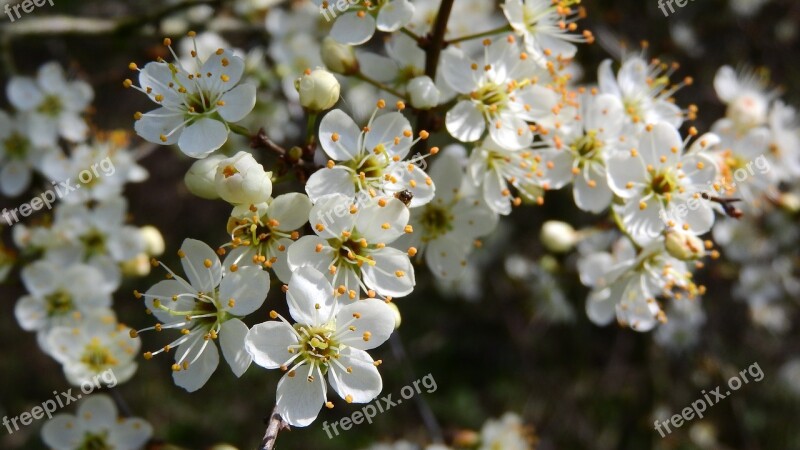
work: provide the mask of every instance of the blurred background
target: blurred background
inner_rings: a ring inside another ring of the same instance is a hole
[[[413,295],[397,300],[404,320],[394,340],[371,353],[383,362],[384,391],[396,395],[407,383],[431,373],[439,388],[378,416],[372,425],[362,424],[329,441],[321,422],[333,422],[355,410],[341,401],[334,410],[324,409],[312,427],[280,433],[277,449],[362,449],[373,443],[401,438],[425,444],[438,427],[448,439],[465,430],[477,430],[488,419],[510,411],[521,415],[541,449],[799,449],[800,404],[800,299],[770,267],[774,259],[789,261],[788,278],[798,280],[798,211],[784,212],[782,221],[757,221],[744,246],[765,240],[779,242],[761,259],[741,260],[724,255],[696,274],[707,289],[692,323],[644,334],[616,326],[598,327],[583,312],[588,289],[579,284],[575,252],[553,253],[541,244],[540,231],[544,220],[562,220],[576,226],[612,226],[575,208],[569,190],[550,192],[543,207],[526,207],[507,218],[474,256],[467,282],[442,287],[422,268]],[[0,17],[1,87],[12,73],[32,75],[41,64],[54,59],[95,88],[91,121],[97,129],[133,131],[132,113],[151,109],[143,95],[122,88],[131,61],[142,63],[166,55],[161,38],[214,29],[236,48],[263,52],[267,69],[262,80],[264,110],[251,127],[264,126],[277,141],[290,145],[304,124],[296,112],[276,110],[285,99],[284,84],[318,61],[319,47],[298,45],[288,57],[276,45],[304,34],[312,40],[324,34],[325,20],[311,16],[306,22],[318,26],[309,28],[280,19],[303,2],[209,1],[188,9],[173,1],[56,0],[13,23]],[[583,82],[594,83],[600,61],[642,51],[642,41],[648,41],[646,55],[681,64],[674,77],[693,77],[694,83],[675,94],[680,105],[697,104],[700,113],[693,125],[703,132],[726,111],[713,92],[714,75],[720,66],[763,68],[789,105],[800,105],[800,1],[706,0],[691,2],[665,18],[655,0],[583,1],[589,15],[583,25],[594,32],[598,42],[581,46],[578,56]],[[248,450],[261,441],[280,373],[253,366],[238,380],[223,363],[205,387],[192,395],[173,385],[168,358],[139,361],[139,371],[131,381],[117,388],[135,415],[155,425],[154,449],[166,442],[179,448],[202,449],[224,442]],[[166,244],[165,265],[177,267],[176,250],[187,236],[215,245],[223,243],[229,208],[224,202],[202,200],[190,194],[181,181],[192,161],[173,148],[157,147],[139,162],[151,173],[148,181],[126,187],[132,221],[161,230]],[[35,334],[22,331],[14,317],[14,303],[24,292],[17,267],[0,290],[0,416],[14,416],[69,388],[58,363],[38,350]],[[690,422],[663,439],[653,428],[653,419],[668,417],[755,362],[765,373],[763,382],[750,383],[708,411],[705,419]],[[147,277],[127,281],[116,294],[114,306],[120,321],[138,329],[153,324],[131,292],[146,289],[163,276],[157,269]],[[43,449],[37,422],[11,435],[0,433],[0,449]],[[84,23],[68,30],[36,29],[35,20],[53,15],[66,15],[115,26],[97,30]],[[150,333],[142,336],[144,350],[161,348],[170,337]],[[752,299],[775,287],[766,312],[752,306]],[[283,295],[275,283],[266,304],[281,305]],[[249,325],[266,320],[268,307],[246,319]],[[12,248],[9,228],[2,228],[3,243]],[[762,266],[743,283],[744,269]],[[2,198],[0,208],[18,205],[17,200]],[[431,410],[436,421],[427,420],[420,410]],[[0,108],[9,109],[5,96],[0,96]],[[26,224],[47,220],[42,213]],[[132,134],[133,147],[143,142]],[[358,98],[345,103],[358,107]]]

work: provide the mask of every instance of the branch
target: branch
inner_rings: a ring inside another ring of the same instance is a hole
[[[267,420],[268,426],[261,444],[258,450],[273,450],[278,434],[282,430],[290,430],[289,424],[285,422],[277,412],[277,406],[273,411],[268,421]]]

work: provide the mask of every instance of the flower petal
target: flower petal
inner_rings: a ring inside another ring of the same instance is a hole
[[[220,328],[219,335],[219,342],[224,358],[236,376],[241,377],[250,365],[252,361],[250,354],[245,350],[245,338],[249,331],[248,327],[239,319],[232,319],[223,323]]]
[[[365,403],[369,402],[378,396],[382,390],[382,379],[378,370],[375,366],[372,357],[365,351],[350,347],[346,347],[340,352],[338,360],[340,364],[332,365],[329,371],[328,379],[333,389],[344,399],[348,398],[355,403]],[[349,371],[343,370],[341,366],[352,369]]]
[[[182,244],[181,249],[185,255],[181,260],[184,271],[189,281],[194,288],[201,292],[208,293],[212,293],[219,284],[222,278],[222,271],[220,262],[216,252],[203,242],[193,239],[185,239]]]
[[[286,296],[291,316],[299,323],[307,325],[316,326],[327,322],[335,313],[336,301],[333,295],[333,288],[325,276],[317,270],[309,266],[304,266],[295,271],[288,285]]]
[[[187,155],[194,158],[202,158],[221,147],[228,140],[228,129],[224,123],[214,119],[208,118],[201,118],[190,125],[181,132],[178,145],[182,152]]]
[[[256,88],[254,84],[247,83],[238,86],[224,94],[221,99],[225,104],[218,108],[219,115],[228,122],[237,122],[245,118],[253,109],[256,103]]]
[[[219,289],[219,300],[226,311],[236,316],[242,317],[252,313],[259,309],[266,299],[270,286],[270,278],[269,273],[257,266],[250,265],[239,268],[236,272],[228,272],[221,282]],[[229,305],[232,299],[233,306]]]
[[[451,135],[457,139],[464,142],[473,142],[478,140],[483,134],[486,128],[486,124],[483,115],[471,101],[467,100],[462,100],[454,107],[447,112],[446,117],[446,126]]]
[[[364,351],[381,346],[390,336],[394,330],[396,321],[394,312],[384,301],[372,298],[354,301],[342,307],[336,317],[336,323],[345,324],[356,318],[350,325],[356,328],[352,330],[336,330],[342,337],[339,342]],[[365,332],[369,334],[365,340]]]
[[[254,326],[247,334],[245,338],[245,349],[252,356],[252,360],[258,365],[268,369],[276,369],[289,360],[295,354],[288,351],[288,347],[298,343],[296,332],[287,324],[281,321],[268,321]]]

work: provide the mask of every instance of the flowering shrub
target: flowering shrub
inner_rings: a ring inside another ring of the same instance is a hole
[[[20,280],[24,290],[12,308],[19,327],[34,333],[40,350],[62,365],[66,383],[82,388],[110,369],[115,375],[112,398],[100,393],[83,402],[75,415],[57,414],[41,429],[45,445],[58,449],[161,448],[156,436],[182,444],[161,415],[134,420],[116,384],[134,385],[171,374],[174,385],[196,396],[207,393],[201,407],[244,423],[246,407],[268,416],[261,448],[271,449],[286,428],[312,434],[320,416],[380,399],[387,381],[415,373],[398,330],[435,327],[444,341],[460,345],[449,370],[488,372],[504,382],[510,364],[518,387],[540,371],[524,351],[533,328],[564,322],[619,327],[618,348],[633,339],[679,354],[697,347],[707,322],[716,321],[701,299],[725,297],[723,278],[733,279],[733,296],[745,302],[753,328],[780,335],[790,334],[798,305],[783,300],[800,295],[797,252],[800,162],[800,123],[763,70],[720,66],[713,77],[677,76],[680,66],[647,56],[649,44],[598,59],[598,40],[615,49],[605,24],[592,31],[580,0],[413,0],[283,2],[238,0],[234,2],[179,2],[141,22],[100,21],[118,33],[141,33],[132,55],[147,47],[150,60],[131,60],[116,92],[91,86],[101,74],[88,65],[77,74],[56,62],[42,63],[34,76],[14,72],[5,84],[8,109],[0,112],[0,192],[12,200],[2,213],[15,249],[0,247],[0,279]],[[371,449],[529,449],[542,438],[528,422],[560,420],[561,415],[512,398],[543,395],[534,388],[502,392],[502,417],[483,411],[455,414],[464,421],[444,434],[424,394],[413,397],[427,430],[392,444],[375,444]],[[132,93],[113,107],[131,117],[124,130],[101,131],[92,101]],[[700,82],[718,98],[718,118],[680,96]],[[463,326],[458,317],[470,315],[473,304],[438,303],[435,293],[482,300],[479,325]],[[697,424],[687,438],[703,449],[718,446],[716,433]],[[234,36],[248,27],[269,38],[267,48]],[[661,411],[649,404],[634,411],[628,427]],[[797,392],[796,363],[787,359],[783,379]],[[251,404],[227,410],[226,397],[239,390]],[[211,439],[238,439],[243,446],[257,439],[221,431]],[[164,386],[153,402],[167,402],[181,390]],[[707,373],[725,373],[729,365],[713,360]],[[430,352],[443,345],[434,338],[418,346]],[[733,12],[746,16],[756,12],[734,1]],[[217,371],[221,355],[236,378]],[[20,33],[55,32],[17,24]],[[211,435],[214,421],[192,424]],[[439,401],[437,410],[468,408]],[[307,437],[302,448],[325,446]],[[207,21],[203,34],[188,28]],[[531,314],[525,292],[536,298]]]

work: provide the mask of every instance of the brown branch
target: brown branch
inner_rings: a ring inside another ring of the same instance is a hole
[[[268,424],[264,437],[260,446],[259,445],[259,450],[273,450],[278,434],[282,430],[290,430],[289,424],[285,422],[277,412],[277,406],[273,411],[269,419],[264,421]]]

